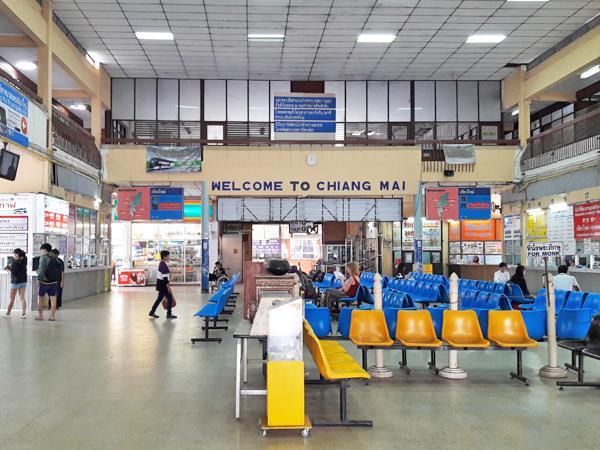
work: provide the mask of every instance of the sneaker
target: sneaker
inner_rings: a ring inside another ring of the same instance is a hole
[[[170,319],[175,319],[178,317],[175,315],[169,315],[165,318]]]
[[[151,312],[150,314],[149,312],[149,317],[154,318],[159,318],[159,316]]]

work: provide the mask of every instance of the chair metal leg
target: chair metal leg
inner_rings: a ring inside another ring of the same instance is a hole
[[[402,349],[402,359],[400,363],[399,362],[400,368],[400,369],[405,371],[407,375],[410,375],[411,371],[411,370],[407,365],[407,351],[406,349]]]
[[[584,382],[584,356],[581,350],[578,354],[578,379],[576,382],[570,381],[560,381],[556,383],[560,390],[563,390],[564,387],[595,387],[600,388],[600,382]]]
[[[368,349],[364,348],[361,349],[362,353],[362,368],[366,371],[368,368],[368,360],[367,355]]]
[[[209,329],[227,329],[227,327],[211,327],[210,328],[209,323],[210,318],[206,317],[204,318],[205,324],[202,328],[204,331],[204,337],[200,338],[192,338],[191,341],[193,344],[199,342],[218,342],[218,343],[222,342],[222,338],[209,337]]]
[[[432,349],[431,352],[431,356],[429,364],[429,369],[434,371],[434,372],[436,375],[439,371],[436,364],[436,350]]]
[[[517,373],[511,372],[511,378],[515,378],[519,380],[525,384],[525,385],[529,386],[529,379],[528,379],[522,375],[522,350],[518,349],[517,350]]]
[[[313,426],[340,427],[373,427],[373,422],[369,420],[347,420],[347,388],[348,380],[339,380],[340,390],[340,422],[325,422],[313,421]]]
[[[571,363],[565,363],[565,367],[570,370],[577,372],[578,374],[580,373],[580,369],[577,361],[581,359],[581,349],[577,350],[571,350]]]

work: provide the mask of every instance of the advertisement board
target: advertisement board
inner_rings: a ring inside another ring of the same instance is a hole
[[[28,216],[0,216],[0,232],[9,232],[24,231],[28,231]]]
[[[117,284],[119,286],[145,286],[147,281],[147,277],[145,269],[122,269],[118,271]]]
[[[150,198],[150,220],[183,220],[183,188],[150,188],[149,192]]]
[[[176,147],[148,145],[146,149],[146,172],[189,173],[200,172],[202,168],[203,153],[201,146],[196,146]]]
[[[527,241],[532,242],[545,242],[548,240],[547,235],[547,215],[545,209],[540,211],[530,212],[527,213],[527,221],[526,225]]]
[[[600,238],[600,200],[581,203],[574,205],[573,211],[574,235],[575,239]]]
[[[0,216],[27,216],[33,213],[33,195],[21,194],[0,194]]]
[[[68,234],[69,230],[69,204],[67,201],[45,195],[44,198],[44,231],[50,233]]]
[[[422,222],[422,232],[423,250],[428,251],[437,251],[441,250],[441,240],[442,236],[441,229],[441,222],[437,221],[427,220],[423,219]],[[414,222],[405,220],[404,219],[402,226],[402,249],[406,251],[410,251],[414,250]]]
[[[117,220],[133,221],[140,220],[150,220],[150,189],[146,187],[140,188],[123,188],[118,190],[115,210],[116,214]]]
[[[0,81],[0,135],[20,146],[29,147],[28,129],[29,103],[28,98],[4,82]]]
[[[492,241],[497,240],[496,233],[496,220],[473,220],[465,221],[467,220],[461,222],[461,240],[466,241]]]

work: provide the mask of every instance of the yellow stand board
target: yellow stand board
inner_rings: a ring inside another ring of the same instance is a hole
[[[423,273],[429,274],[432,274],[433,272],[433,268],[432,264],[424,264],[422,265]]]
[[[270,427],[294,427],[303,428],[305,423],[304,404],[304,365],[303,361],[268,361],[267,366],[267,425]]]

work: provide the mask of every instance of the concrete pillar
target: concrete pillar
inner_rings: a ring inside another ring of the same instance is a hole
[[[93,136],[97,147],[100,148],[102,135],[102,111],[100,97],[98,90],[97,94],[91,97],[91,133]]]
[[[209,293],[209,232],[210,210],[208,190],[208,186],[206,181],[201,181],[202,197],[202,259],[201,278],[202,292]]]
[[[415,195],[414,214],[414,257],[413,272],[421,273],[422,271],[423,256],[422,245],[422,212],[423,194],[422,196],[423,186],[419,180],[417,194]]]
[[[448,350],[448,365],[438,372],[438,376],[448,379],[463,379],[467,377],[467,373],[462,368],[458,367],[458,350]],[[458,309],[458,277],[455,272],[450,276],[449,309],[454,311]]]
[[[393,376],[393,371],[388,367],[384,367],[383,356],[383,350],[376,350],[376,365],[369,368],[369,372],[373,378],[388,378]],[[377,272],[374,277],[373,294],[374,292],[374,306],[375,310],[382,310],[382,276]]]
[[[48,120],[47,145],[48,151],[52,151],[52,81],[53,77],[52,70],[52,51],[51,32],[53,24],[52,18],[53,10],[51,0],[43,0],[42,5],[42,14],[46,23],[46,45],[40,44],[37,49],[37,94],[42,98],[42,104],[46,107],[48,114]],[[50,177],[50,171],[48,171],[48,177]]]
[[[567,377],[568,374],[566,368],[558,365],[557,360],[557,350],[558,352],[556,333],[555,302],[555,294],[552,274],[547,272],[547,257],[545,262],[546,268],[546,298],[547,316],[548,360],[548,364],[540,369],[539,374],[541,377],[548,378],[562,378]]]
[[[519,102],[518,107],[519,110],[518,121],[519,139],[521,147],[524,148],[527,146],[527,140],[530,136],[531,129],[530,125],[531,105],[531,100],[521,98]]]

